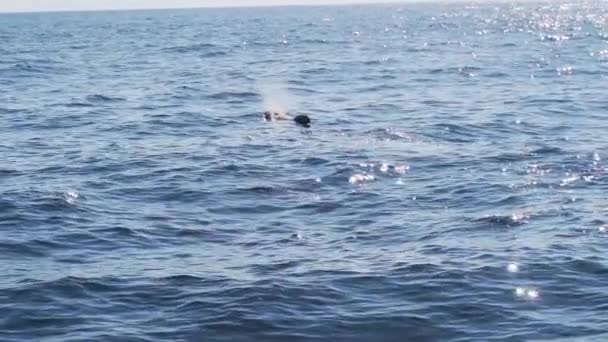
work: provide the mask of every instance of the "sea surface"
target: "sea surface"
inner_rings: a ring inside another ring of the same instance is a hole
[[[0,14],[0,341],[608,341],[608,5],[604,2],[553,2],[418,4],[18,14]],[[261,113],[267,109],[311,116],[311,128],[300,127],[290,120],[265,122]]]

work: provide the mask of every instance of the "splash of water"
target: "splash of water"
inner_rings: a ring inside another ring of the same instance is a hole
[[[293,107],[293,100],[288,93],[286,84],[282,82],[269,82],[259,83],[257,87],[259,92],[263,99],[263,111],[270,111],[276,113],[281,116],[287,116],[289,109]]]

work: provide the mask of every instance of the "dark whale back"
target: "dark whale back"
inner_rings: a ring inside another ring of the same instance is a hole
[[[272,111],[265,111],[263,114],[265,121],[282,120],[286,119],[289,114],[287,111],[284,116],[280,114],[280,113]],[[293,118],[293,119],[296,124],[306,127],[310,127],[311,121],[311,119],[306,115],[298,115]]]
[[[310,127],[311,119],[306,115],[299,115],[295,117],[294,116],[294,121],[298,124],[305,127]]]
[[[273,116],[272,112],[269,111],[265,111],[263,115],[264,115],[264,119],[267,121],[271,121],[273,118]]]

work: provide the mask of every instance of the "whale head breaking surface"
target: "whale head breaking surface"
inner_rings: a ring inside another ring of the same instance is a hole
[[[289,120],[291,117],[289,112],[271,111],[266,111],[263,113],[264,121],[268,121]],[[307,115],[301,114],[293,117],[293,121],[297,124],[304,127],[310,127],[311,121],[310,117]]]
[[[298,116],[294,117],[294,121],[299,125],[306,127],[310,127],[311,119],[306,115],[296,115]]]

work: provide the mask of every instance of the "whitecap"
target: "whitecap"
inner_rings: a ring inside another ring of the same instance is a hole
[[[514,292],[517,297],[519,297],[531,300],[538,299],[540,296],[540,291],[534,288],[518,287],[517,287]]]
[[[375,180],[375,178],[373,175],[365,174],[355,174],[350,177],[349,178],[349,183],[354,184],[358,184]]]
[[[397,174],[404,174],[408,172],[410,168],[408,165],[398,165],[400,166],[395,166],[394,169]]]
[[[580,176],[575,174],[569,177],[562,179],[560,186],[564,187],[565,186],[569,185],[577,181],[582,178]]]
[[[560,68],[559,69],[558,67],[557,72],[559,76],[566,75],[571,75],[575,72],[574,71],[573,67],[569,66],[565,66]]]
[[[78,192],[74,191],[69,191],[65,193],[63,197],[66,203],[71,204],[69,205],[74,205],[79,198],[80,196]]]
[[[532,289],[528,289],[527,294],[526,292],[527,297],[531,299],[535,299],[539,297],[539,293],[538,290]]]

